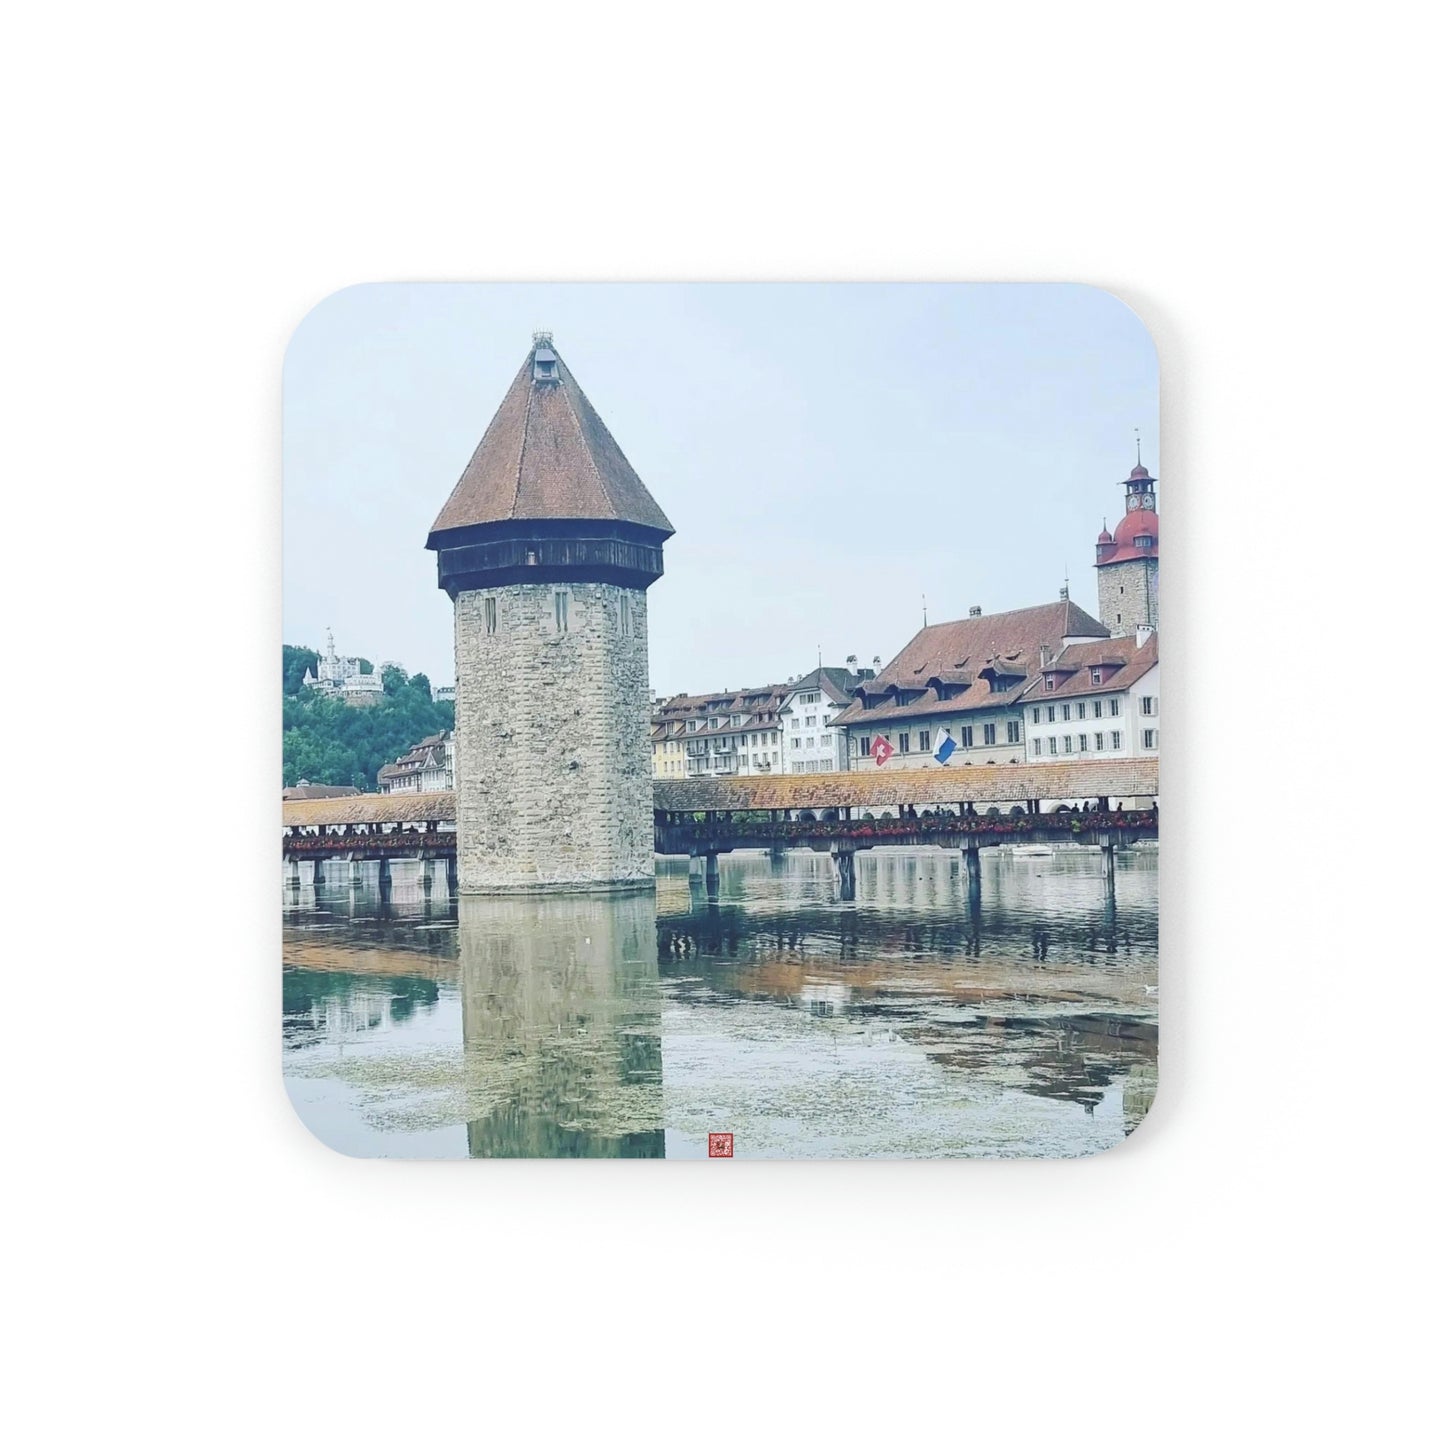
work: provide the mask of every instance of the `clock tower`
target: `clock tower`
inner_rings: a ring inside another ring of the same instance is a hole
[[[1126,513],[1112,535],[1106,526],[1096,541],[1096,567],[1098,583],[1098,616],[1115,637],[1134,635],[1139,627],[1159,628],[1158,574],[1159,558],[1159,524],[1156,506],[1156,481],[1140,461],[1124,481]]]

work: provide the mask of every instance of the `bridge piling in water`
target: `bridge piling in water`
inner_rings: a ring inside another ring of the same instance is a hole
[[[850,847],[834,844],[830,850],[830,856],[834,880],[841,901],[851,902],[856,900],[856,851]]]

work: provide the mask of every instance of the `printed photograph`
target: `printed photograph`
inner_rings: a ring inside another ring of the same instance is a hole
[[[1158,1080],[1160,663],[1158,374],[1154,345],[1135,313],[1105,290],[1070,284],[416,284],[354,286],[326,298],[300,322],[285,357],[282,747],[282,1070],[295,1111],[318,1140],[349,1156],[407,1158],[868,1159],[1080,1157],[1120,1144],[1148,1114]]]

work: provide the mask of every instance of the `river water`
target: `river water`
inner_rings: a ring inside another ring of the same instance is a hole
[[[883,849],[858,854],[857,901],[839,902],[826,855],[725,854],[715,899],[679,860],[660,860],[656,894],[491,899],[427,894],[397,866],[389,899],[370,883],[348,887],[344,865],[330,865],[322,889],[284,887],[283,1057],[286,1086],[301,1119],[324,1143],[352,1156],[705,1158],[710,1133],[732,1134],[734,1157],[1072,1157],[1107,1149],[1136,1127],[1154,1097],[1157,1051],[1157,851],[1143,848],[1120,853],[1111,904],[1095,850],[1059,848],[1050,858],[984,850],[981,887],[971,901],[956,851]]]

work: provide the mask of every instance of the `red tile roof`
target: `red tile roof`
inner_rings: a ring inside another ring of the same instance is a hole
[[[1026,702],[1031,705],[1060,698],[1111,693],[1125,690],[1158,664],[1158,635],[1156,631],[1150,635],[1142,646],[1137,645],[1133,637],[1117,638],[1104,642],[1077,644],[1063,650],[1026,689]],[[1097,666],[1102,669],[1101,683],[1092,683],[1090,669]],[[1053,691],[1045,691],[1045,678],[1051,674],[1057,679]]]
[[[861,696],[835,720],[835,727],[856,724],[882,725],[893,720],[1002,707],[1017,703],[1030,681],[1039,675],[1043,653],[1054,657],[1065,637],[1107,637],[1107,629],[1072,601],[1064,600],[1042,606],[962,619],[923,628],[875,678],[864,682],[854,691]],[[991,679],[1006,684],[996,690]],[[864,708],[863,697],[873,705]]]
[[[526,519],[580,519],[628,522],[672,535],[670,522],[642,483],[561,358],[556,356],[557,379],[534,380],[534,360],[540,344],[551,352],[550,343],[538,341],[532,347],[452,493],[433,524],[432,535],[481,524]]]

